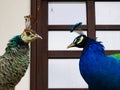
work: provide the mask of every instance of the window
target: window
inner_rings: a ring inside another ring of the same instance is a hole
[[[98,40],[102,41],[106,48],[106,54],[116,53],[120,51],[119,45],[120,45],[117,41],[113,40],[113,33],[115,34],[114,38],[118,41],[120,30],[120,26],[119,20],[118,18],[120,14],[118,11],[120,4],[120,2],[108,2],[89,0],[81,0],[83,1],[77,0],[31,0],[31,5],[32,9],[31,14],[37,18],[38,22],[37,26],[32,25],[36,30],[43,38],[43,40],[35,42],[32,45],[32,51],[31,78],[31,90],[66,90],[64,89],[71,90],[87,90],[88,86],[87,85],[80,75],[77,64],[79,61],[79,57],[81,53],[82,49],[77,49],[75,48],[68,50],[66,48],[69,43],[78,35],[75,33],[70,33],[69,30],[73,24],[78,23],[76,22],[82,21],[83,25],[79,26],[85,33],[87,35],[92,38],[94,38],[98,37]],[[111,8],[107,8],[106,5],[109,7]],[[114,11],[114,13],[111,12]],[[104,10],[102,9],[105,8]]]
[[[54,88],[54,89],[57,88],[86,88],[88,87],[86,83],[81,76],[79,71],[79,67],[78,65],[79,61],[78,57],[77,59],[72,59],[66,56],[68,55],[63,55],[64,53],[62,52],[67,51],[67,52],[72,51],[79,51],[81,50],[77,48],[67,49],[67,47],[78,34],[76,33],[71,33],[69,32],[69,28],[65,30],[62,30],[64,29],[63,25],[66,26],[66,25],[69,26],[81,21],[83,22],[83,25],[86,25],[86,6],[86,2],[56,2],[52,1],[54,2],[48,2],[48,23],[49,27],[53,27],[48,30],[48,50],[50,53],[55,52],[61,53],[63,57],[60,59],[59,53],[57,57],[53,58],[54,57],[54,53],[53,56],[51,54],[50,57],[48,59],[48,87],[49,89]],[[61,24],[62,29],[58,29]],[[69,59],[64,58],[66,57]],[[85,32],[87,35],[86,31]],[[53,28],[54,26],[54,30]]]

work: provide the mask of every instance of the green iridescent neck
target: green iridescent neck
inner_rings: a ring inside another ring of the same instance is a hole
[[[14,37],[10,40],[9,39],[9,43],[7,45],[10,47],[19,46],[17,45],[22,46],[26,45],[24,46],[28,45],[28,44],[24,42],[21,38],[21,35],[18,35]]]
[[[10,40],[9,39],[9,43],[7,45],[6,49],[6,53],[12,53],[18,51],[20,50],[18,49],[26,49],[24,48],[28,49],[29,47],[30,46],[21,39],[21,35],[18,35],[14,37]],[[14,48],[14,49],[13,50],[13,48]]]

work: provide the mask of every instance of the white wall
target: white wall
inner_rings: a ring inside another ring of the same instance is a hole
[[[0,54],[1,56],[4,52],[4,50],[9,39],[14,36],[18,34],[21,34],[22,30],[23,31],[25,23],[24,25],[24,16],[30,14],[30,0],[1,0],[0,3]],[[29,72],[29,68],[25,76],[21,81],[16,87],[16,90],[30,90],[29,87],[29,74],[30,76]]]

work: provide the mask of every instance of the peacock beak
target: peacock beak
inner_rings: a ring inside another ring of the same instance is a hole
[[[76,44],[72,43],[66,48],[70,48],[76,46],[74,45]]]

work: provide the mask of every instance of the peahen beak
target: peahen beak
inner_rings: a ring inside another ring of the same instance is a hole
[[[74,45],[76,44],[72,43],[66,48],[70,48],[76,46]]]
[[[42,39],[43,39],[40,35],[36,34],[36,37]]]

